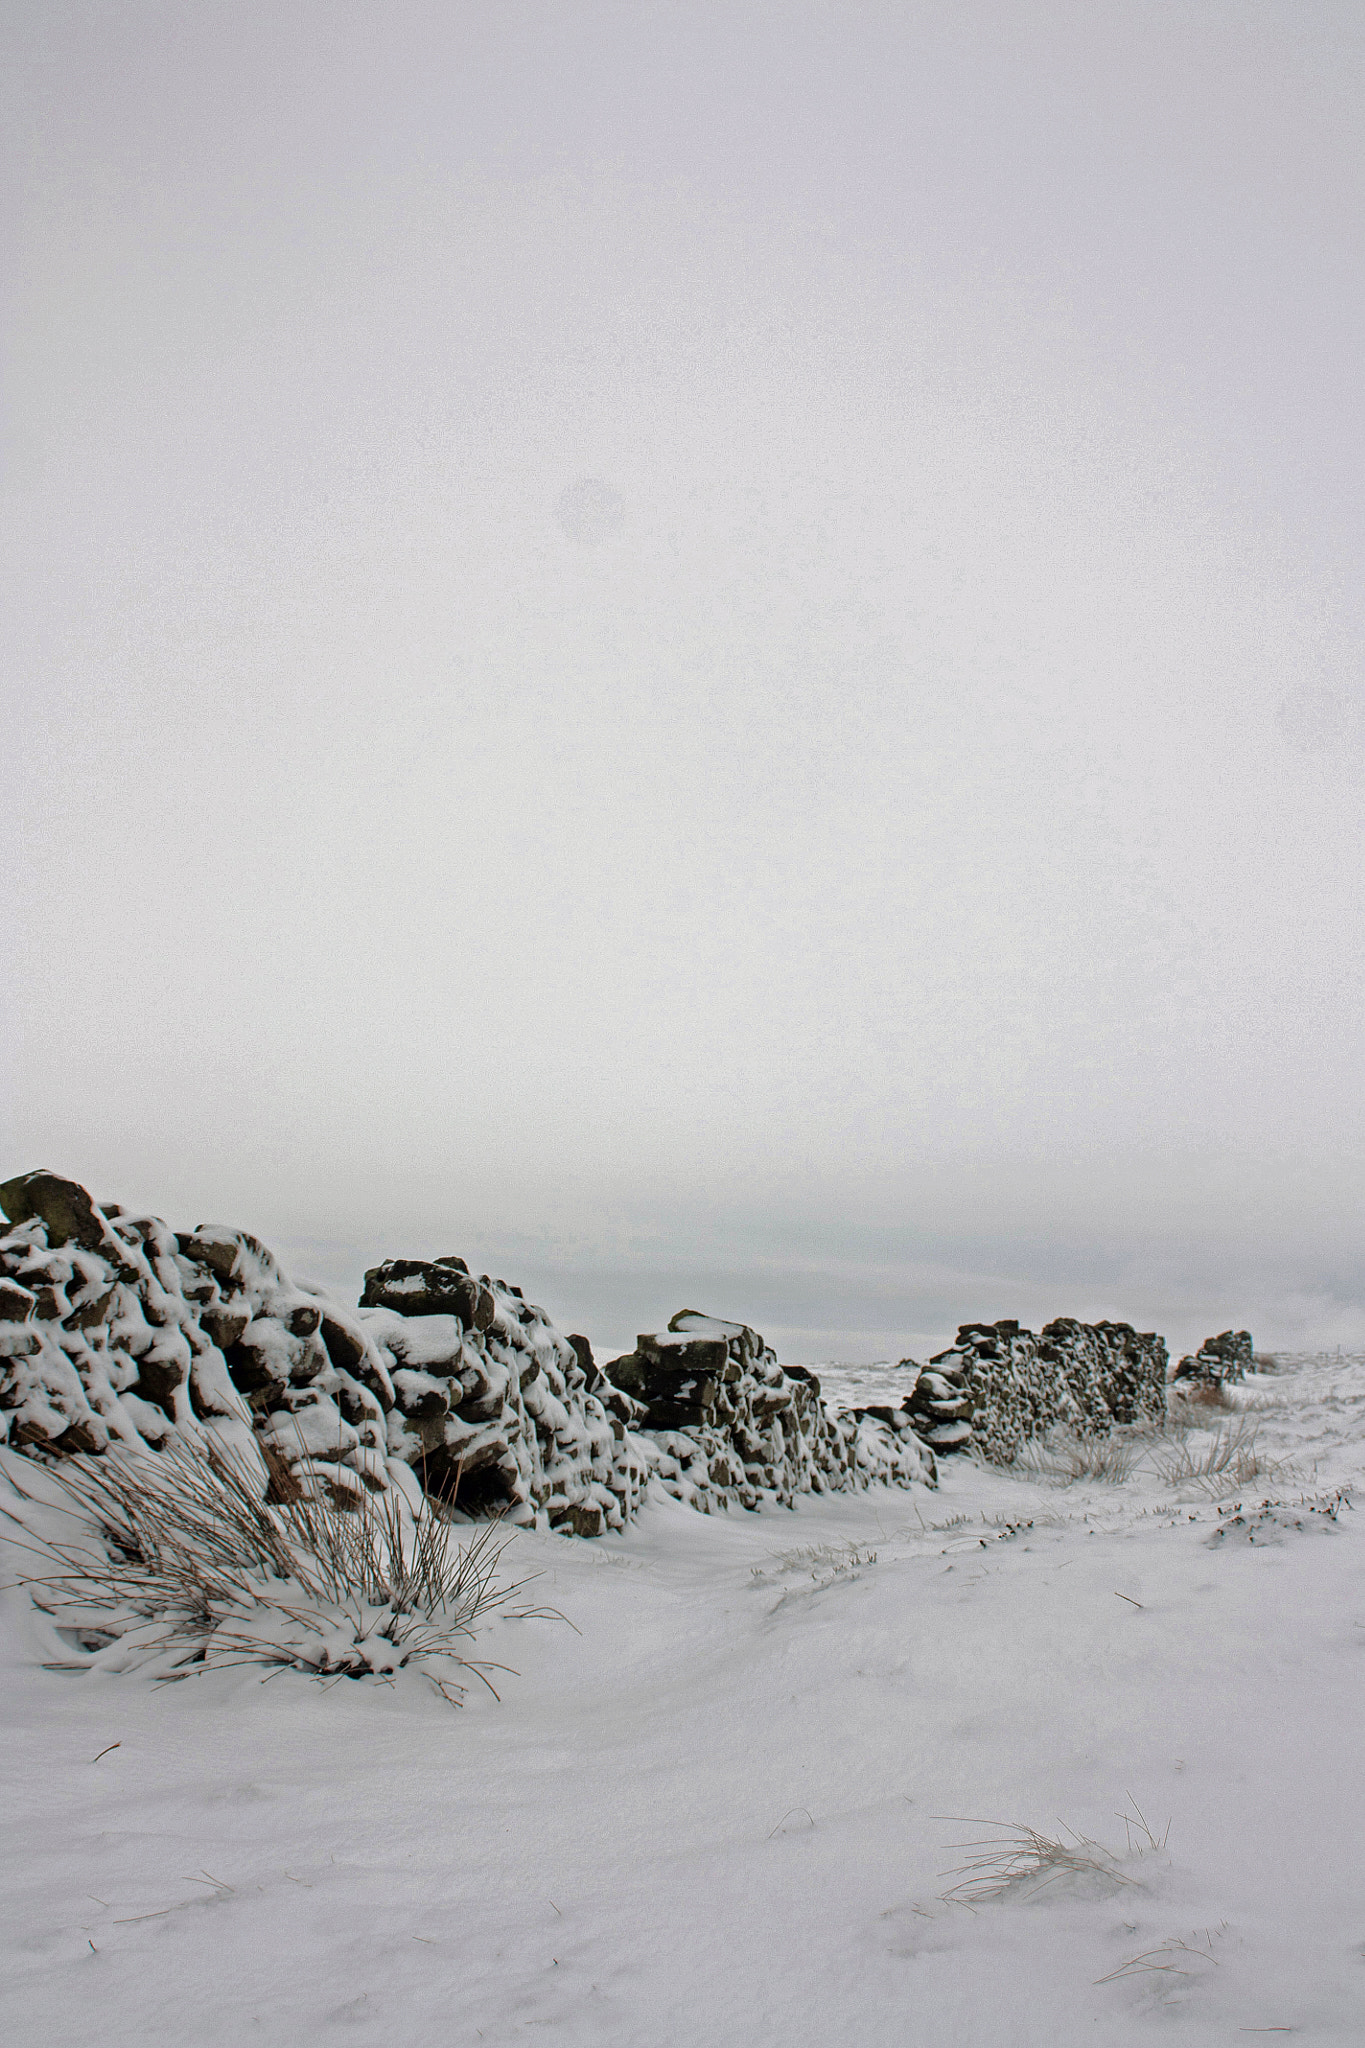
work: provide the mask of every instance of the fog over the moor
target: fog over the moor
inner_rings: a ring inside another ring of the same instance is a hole
[[[340,1286],[385,1254],[458,1251],[612,1347],[686,1303],[758,1323],[792,1361],[894,1355],[977,1316],[1121,1315],[1186,1344],[1235,1320],[1267,1347],[1364,1343],[1361,873],[1365,14],[1351,4],[945,4],[129,5],[6,6],[2,118],[9,252],[3,461],[5,782],[4,1171],[46,1165],[176,1222],[234,1221]]]

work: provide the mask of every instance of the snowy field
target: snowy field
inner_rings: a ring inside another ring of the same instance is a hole
[[[1365,1463],[1365,1358],[1298,1361],[1237,1391],[1262,1469],[1231,1493],[1169,1471],[1208,1453],[1210,1429],[1143,1444],[1124,1484],[944,1462],[942,1488],[809,1499],[795,1511],[701,1517],[661,1496],[625,1535],[596,1542],[517,1534],[508,1561],[544,1573],[536,1591],[574,1624],[501,1621],[481,1646],[518,1672],[454,1712],[415,1674],[394,1688],[223,1672],[157,1690],[141,1679],[44,1672],[52,1637],[19,1592],[5,1595],[4,2039],[55,2048],[68,2044],[559,2043],[628,2048],[1025,2048],[1133,2042],[1228,2043],[1259,2035],[1348,2044],[1365,2040],[1365,1510],[1341,1503]],[[1014,1821],[1072,1847],[1026,1857],[1014,1882],[987,1848]]]

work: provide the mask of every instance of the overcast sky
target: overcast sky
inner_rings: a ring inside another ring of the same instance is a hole
[[[933,5],[677,4],[6,0],[1,60],[7,229],[3,449],[5,1173],[45,1164],[175,1222],[240,1222],[339,1285],[385,1254],[459,1250],[611,1349],[686,1303],[759,1323],[793,1361],[899,1355],[978,1317],[1115,1314],[1188,1343],[1237,1322],[1265,1345],[1365,1344],[1361,769],[1365,762],[1365,12],[1356,0],[933,0]]]

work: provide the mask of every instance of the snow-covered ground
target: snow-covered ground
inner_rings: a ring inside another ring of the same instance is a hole
[[[1167,2040],[1199,2045],[1281,2032],[1307,2043],[1365,2040],[1365,1513],[1338,1502],[1365,1465],[1365,1358],[1299,1361],[1237,1393],[1258,1424],[1257,1455],[1285,1463],[1219,1500],[1161,1475],[1178,1444],[1149,1444],[1127,1483],[1057,1482],[945,1460],[941,1489],[812,1498],[795,1510],[703,1517],[661,1496],[624,1535],[594,1542],[518,1534],[509,1555],[571,1623],[499,1621],[481,1645],[519,1673],[454,1712],[415,1674],[393,1688],[224,1671],[156,1690],[140,1678],[45,1672],[52,1641],[19,1592],[5,1595],[4,2038],[54,2048],[72,2044],[506,2043],[537,2040],[625,2048],[995,2048]],[[1093,1838],[1111,1852],[971,1904],[945,1898],[992,1821]]]

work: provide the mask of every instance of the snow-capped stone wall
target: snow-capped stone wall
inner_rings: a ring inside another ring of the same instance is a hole
[[[685,1311],[603,1375],[585,1338],[564,1335],[512,1285],[470,1272],[462,1259],[391,1260],[369,1272],[356,1310],[288,1277],[267,1247],[243,1231],[209,1224],[176,1234],[161,1219],[98,1203],[79,1184],[39,1171],[0,1185],[0,1206],[11,1227],[0,1237],[0,1437],[16,1448],[59,1455],[103,1451],[112,1444],[163,1446],[174,1432],[210,1433],[261,1461],[262,1485],[328,1488],[336,1495],[397,1487],[415,1504],[422,1492],[472,1513],[496,1511],[514,1521],[589,1535],[624,1526],[650,1480],[700,1508],[793,1501],[801,1493],[936,1480],[921,1414],[901,1409],[831,1413],[812,1373],[782,1366],[755,1330]]]
[[[206,1265],[183,1261],[174,1235],[158,1219],[126,1217],[114,1204],[102,1210],[80,1186],[47,1173],[33,1173],[0,1186],[0,1203],[12,1227],[0,1240],[0,1412],[6,1439],[15,1448],[41,1447],[62,1453],[103,1451],[112,1442],[161,1444],[172,1431],[209,1429],[242,1447],[251,1445],[252,1412],[228,1373],[223,1346],[252,1320],[249,1307],[222,1322],[217,1275]],[[280,1301],[282,1333],[300,1298]]]
[[[648,1479],[648,1467],[629,1429],[635,1409],[596,1369],[586,1338],[565,1336],[514,1287],[486,1275],[475,1278],[458,1257],[427,1262],[392,1260],[368,1272],[357,1319],[364,1334],[385,1359],[395,1395],[387,1426],[389,1451],[419,1473],[427,1492],[452,1499],[469,1512],[495,1510],[515,1521],[539,1520],[572,1533],[594,1535],[622,1526],[635,1511]]]
[[[280,1483],[326,1483],[342,1491],[398,1485],[412,1498],[418,1486],[476,1512],[496,1506],[512,1519],[593,1534],[621,1525],[638,1504],[649,1470],[627,1427],[633,1410],[595,1370],[585,1340],[570,1340],[503,1282],[471,1278],[459,1260],[390,1263],[369,1274],[364,1307],[351,1311],[289,1281],[268,1249],[244,1232],[213,1225],[177,1235],[155,1216],[133,1216],[50,1173],[34,1173],[0,1186],[0,1206],[13,1227],[0,1240],[0,1427],[14,1448],[97,1453],[113,1442],[160,1446],[173,1431],[211,1431],[245,1451],[258,1444]]]
[[[854,1490],[879,1480],[890,1484],[937,1483],[933,1455],[906,1421],[871,1414],[835,1415],[821,1401],[818,1379],[802,1368],[780,1366],[773,1351],[751,1327],[683,1310],[671,1318],[667,1332],[639,1335],[636,1350],[610,1362],[609,1377],[642,1408],[637,1429],[653,1472],[664,1489],[706,1512],[735,1503],[753,1509],[766,1500],[790,1505],[797,1493]]]
[[[1254,1367],[1254,1348],[1251,1333],[1229,1330],[1204,1340],[1197,1354],[1181,1358],[1172,1376],[1177,1380],[1192,1380],[1207,1386],[1219,1386],[1227,1382],[1240,1380]]]
[[[960,1326],[955,1346],[922,1368],[906,1405],[918,1431],[939,1452],[975,1447],[993,1463],[1010,1463],[1024,1443],[1060,1422],[1084,1434],[1101,1433],[1115,1424],[1156,1419],[1165,1414],[1168,1355],[1164,1340],[1153,1333],[1136,1333],[1129,1324],[1105,1322],[1092,1326],[1061,1317],[1036,1334],[1011,1321]]]
[[[831,1413],[811,1373],[783,1367],[753,1328],[684,1311],[601,1374],[585,1339],[564,1335],[513,1286],[469,1272],[462,1259],[392,1260],[370,1272],[356,1311],[289,1280],[267,1248],[245,1232],[212,1225],[176,1235],[159,1219],[96,1203],[78,1184],[38,1171],[3,1184],[0,1205],[12,1228],[0,1239],[0,1432],[15,1448],[100,1452],[112,1442],[162,1444],[173,1430],[202,1431],[265,1453],[276,1482],[427,1492],[464,1508],[589,1535],[624,1525],[650,1479],[702,1509],[887,1483],[934,1482],[934,1453],[975,1446],[997,1463],[1058,1421],[1089,1432],[1164,1414],[1167,1356],[1163,1340],[1124,1324],[1053,1321],[1038,1336],[1011,1321],[961,1327],[955,1348],[918,1369],[901,1405]],[[1249,1334],[1227,1331],[1181,1365],[1195,1378],[1237,1378],[1252,1358]]]

